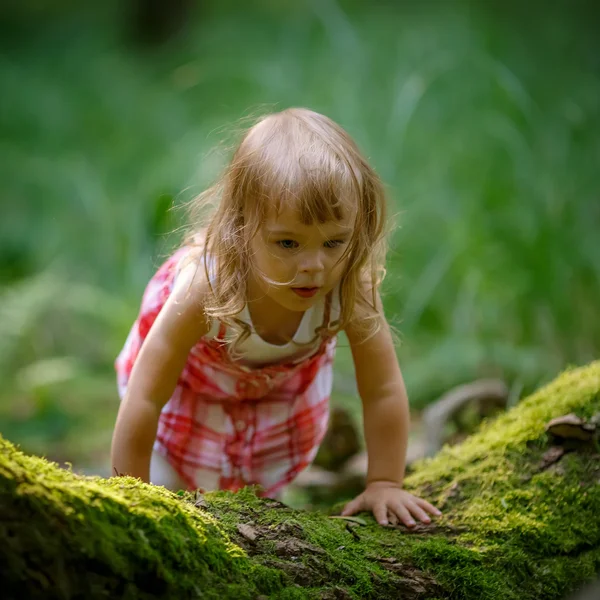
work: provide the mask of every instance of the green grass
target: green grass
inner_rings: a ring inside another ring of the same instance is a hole
[[[135,315],[142,288],[164,252],[174,243],[180,214],[167,211],[204,188],[215,176],[226,155],[222,147],[241,117],[270,108],[303,105],[322,111],[341,123],[356,139],[387,183],[399,226],[393,240],[385,298],[387,312],[403,339],[399,351],[413,406],[420,408],[450,386],[481,376],[504,376],[518,396],[547,380],[567,364],[583,364],[598,355],[600,332],[596,301],[600,293],[598,169],[600,158],[599,79],[593,14],[581,3],[556,3],[542,10],[503,3],[432,3],[420,10],[398,2],[263,2],[248,7],[239,2],[205,3],[179,38],[160,48],[142,49],[124,43],[120,23],[125,16],[112,8],[76,11],[65,1],[36,14],[26,7],[0,30],[0,104],[2,207],[0,226],[0,431],[27,449],[85,465],[104,461],[117,405],[112,362]],[[352,372],[348,349],[340,349],[338,372]],[[341,385],[336,398],[347,402],[348,390]]]

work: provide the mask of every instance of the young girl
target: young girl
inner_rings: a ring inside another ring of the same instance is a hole
[[[385,237],[385,200],[381,182],[345,131],[325,116],[303,109],[289,109],[263,118],[246,133],[219,182],[192,203],[191,233],[185,245],[163,264],[146,288],[139,316],[116,363],[121,403],[112,444],[113,469],[172,489],[238,489],[247,485],[259,485],[264,496],[274,496],[311,463],[326,432],[336,334],[344,330],[351,345],[361,402],[369,461],[366,490],[343,509],[345,516],[370,509],[380,524],[430,522],[429,514],[441,514],[431,504],[402,490],[410,412],[406,392],[378,294]],[[207,203],[216,204],[204,229],[200,221]]]

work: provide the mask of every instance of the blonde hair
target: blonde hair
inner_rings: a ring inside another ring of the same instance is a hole
[[[184,243],[196,251],[190,255],[202,258],[210,290],[204,306],[207,317],[217,319],[237,330],[234,345],[250,336],[250,327],[237,316],[246,304],[246,283],[251,265],[250,242],[264,222],[269,209],[290,206],[296,209],[302,222],[308,224],[339,220],[349,211],[355,215],[354,227],[343,257],[347,265],[340,282],[340,317],[335,323],[323,323],[315,335],[333,336],[350,323],[366,338],[376,333],[380,325],[380,315],[376,301],[378,288],[385,274],[384,262],[386,249],[386,199],[382,183],[348,134],[327,116],[302,108],[291,108],[261,118],[245,133],[229,164],[215,184],[190,202],[188,209],[189,232]],[[211,205],[214,209],[207,214],[206,208]]]

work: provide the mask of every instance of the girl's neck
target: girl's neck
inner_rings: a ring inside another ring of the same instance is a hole
[[[261,338],[268,343],[276,345],[284,345],[293,339],[303,318],[304,312],[292,311],[282,306],[267,295],[261,288],[257,281],[250,277],[247,284],[247,306],[254,329]]]

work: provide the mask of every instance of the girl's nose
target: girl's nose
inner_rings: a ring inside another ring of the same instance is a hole
[[[319,251],[315,252],[310,252],[305,254],[302,258],[300,265],[300,270],[304,272],[318,272],[324,270],[324,261],[323,257],[322,252]]]

